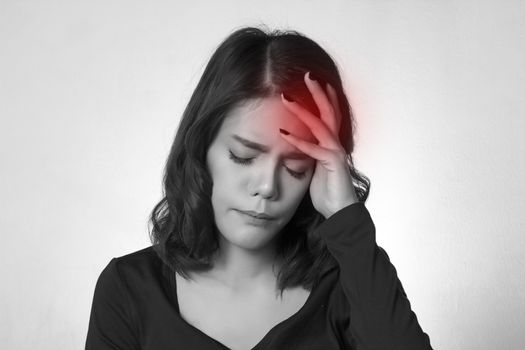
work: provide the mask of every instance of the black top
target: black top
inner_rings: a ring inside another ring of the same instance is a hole
[[[374,224],[364,203],[356,202],[338,211],[316,228],[338,265],[324,272],[318,284],[314,285],[306,302],[298,312],[273,327],[252,350],[275,349],[357,349],[422,350],[431,348],[429,337],[421,328],[386,252],[376,244]],[[211,350],[224,350],[228,348],[185,321],[179,313],[175,284],[175,273],[163,274],[166,266],[151,247],[117,258],[113,258],[102,272],[96,284],[86,342],[86,349],[106,350],[111,349],[175,350],[184,349]]]

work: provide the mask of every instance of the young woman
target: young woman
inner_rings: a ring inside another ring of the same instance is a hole
[[[213,54],[185,110],[166,164],[164,180],[164,197],[152,212],[151,247],[111,260],[99,277],[95,290],[85,349],[194,349],[203,350],[236,349],[431,349],[429,338],[422,330],[386,252],[376,244],[374,225],[365,204],[371,182],[354,168],[352,161],[354,122],[337,67],[329,55],[314,41],[295,31],[267,33],[258,28],[242,28],[231,34]]]

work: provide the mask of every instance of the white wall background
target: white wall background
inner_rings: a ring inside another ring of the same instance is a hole
[[[266,1],[266,5],[253,1],[48,1],[0,0],[0,213],[1,235],[0,341],[3,349],[83,349],[94,287],[98,275],[110,259],[148,246],[147,217],[160,197],[162,169],[181,114],[209,56],[222,39],[239,26],[265,23],[271,27],[298,29],[320,43],[338,60],[358,122],[358,144],[355,156],[358,168],[372,179],[372,190],[367,204],[376,225],[378,243],[388,251],[423,329],[429,334],[434,349],[521,349],[525,341],[525,253],[524,223],[525,127],[525,39],[525,1]]]

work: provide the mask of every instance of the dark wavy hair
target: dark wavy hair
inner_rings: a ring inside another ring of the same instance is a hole
[[[337,66],[329,54],[316,43],[301,33],[291,30],[264,30],[260,28],[244,27],[233,32],[222,42],[213,54],[184,111],[164,169],[163,186],[163,197],[153,210],[150,217],[150,236],[155,252],[167,266],[186,278],[190,278],[188,272],[207,270],[213,266],[212,258],[219,246],[211,201],[212,181],[206,163],[206,155],[209,147],[229,111],[249,99],[279,96],[282,91],[318,117],[319,111],[303,79],[308,70],[321,84],[329,83],[336,90],[342,117],[338,139],[351,157],[354,147],[355,123],[349,103],[345,95]],[[285,288],[300,285],[310,290],[318,281],[322,273],[336,264],[315,229],[326,219],[313,207],[308,190],[291,220],[277,237],[278,255],[283,258],[283,264],[278,274],[278,285],[282,295]],[[353,161],[350,156],[350,171],[359,201],[366,202],[370,187],[370,180],[354,168]]]

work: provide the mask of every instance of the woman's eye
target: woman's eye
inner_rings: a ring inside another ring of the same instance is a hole
[[[253,159],[254,158],[242,158],[238,157],[230,151],[229,152],[229,158],[233,160],[236,163],[245,165],[250,164]]]
[[[303,178],[305,176],[306,172],[296,172],[289,169],[287,169],[291,176],[292,176],[299,179]]]
[[[229,158],[233,160],[235,163],[243,165],[248,165],[252,163],[253,158],[243,158],[236,156],[233,152],[229,151]],[[297,172],[286,168],[290,175],[295,178],[300,179],[304,177],[306,173],[306,171],[301,172]]]

